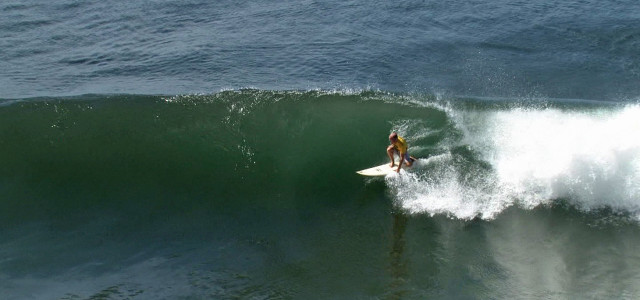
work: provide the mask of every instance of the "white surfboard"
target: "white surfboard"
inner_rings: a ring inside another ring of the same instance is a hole
[[[394,172],[397,170],[397,163],[394,167],[390,167],[390,163],[385,163],[385,164],[378,166],[358,171],[356,173],[366,176],[385,176]],[[403,169],[407,168],[405,164],[403,164],[402,169]]]

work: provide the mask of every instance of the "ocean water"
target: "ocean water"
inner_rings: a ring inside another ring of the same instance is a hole
[[[398,1],[392,2],[330,1],[105,1],[34,0],[0,2],[0,299],[637,299],[640,295],[640,16],[640,1]],[[407,139],[410,153],[419,159],[412,169],[377,179],[359,176],[355,171],[386,162],[387,135],[394,130]]]

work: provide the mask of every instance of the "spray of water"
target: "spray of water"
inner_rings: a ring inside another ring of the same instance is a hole
[[[421,170],[409,172],[399,176],[390,176],[386,179],[399,205],[412,213],[443,214],[462,219],[480,218],[492,219],[507,207],[514,205],[529,209],[561,199],[584,211],[607,208],[627,213],[638,218],[640,213],[640,105],[632,105],[622,108],[609,108],[598,110],[568,111],[555,108],[525,108],[479,111],[457,111],[451,116],[464,136],[458,145],[452,145],[452,150],[444,154],[420,161]],[[482,162],[486,163],[488,167],[478,167],[468,161],[461,165],[460,160],[470,159],[462,156],[453,147],[465,147]],[[403,124],[407,131],[411,130],[411,124]]]

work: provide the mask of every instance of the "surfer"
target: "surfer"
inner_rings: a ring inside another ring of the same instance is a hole
[[[394,157],[394,153],[398,153],[400,160],[396,172],[399,173],[404,161],[409,168],[413,163],[416,159],[407,153],[408,146],[405,140],[401,137],[397,135],[398,134],[394,132],[389,135],[389,140],[391,144],[387,149],[387,153],[391,161],[390,167],[394,167],[395,165]]]

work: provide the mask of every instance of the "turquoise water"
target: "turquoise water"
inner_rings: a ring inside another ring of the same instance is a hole
[[[640,244],[640,108],[637,1],[534,1],[266,2],[146,1],[140,2],[35,0],[0,3],[0,291],[1,299],[579,299],[635,299],[638,295],[640,260],[636,250]],[[360,177],[355,171],[386,162],[387,135],[394,130],[407,139],[411,155],[419,158],[412,170],[381,178]]]

